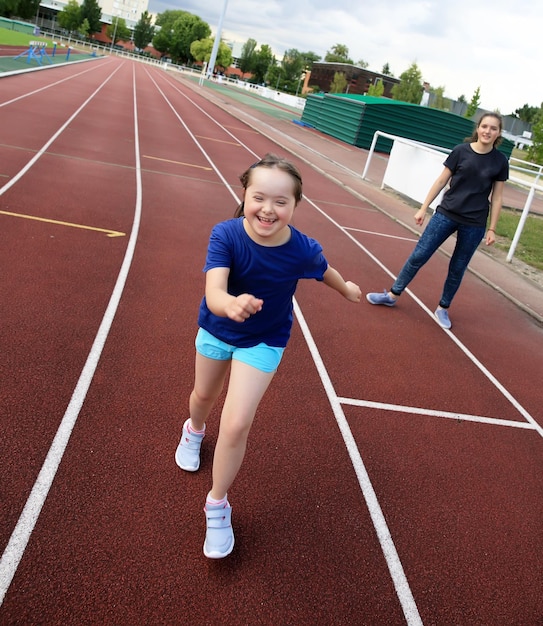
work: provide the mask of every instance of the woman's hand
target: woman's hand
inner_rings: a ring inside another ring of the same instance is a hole
[[[489,246],[495,243],[496,239],[495,236],[495,232],[492,230],[487,230],[485,241],[485,245]]]
[[[417,225],[421,226],[423,223],[426,216],[426,209],[422,207],[415,213],[415,214],[414,218]]]

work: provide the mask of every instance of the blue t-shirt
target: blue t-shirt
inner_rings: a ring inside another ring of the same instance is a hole
[[[449,189],[445,193],[437,211],[460,223],[485,228],[489,211],[489,197],[495,181],[506,181],[509,174],[509,165],[506,156],[494,148],[488,153],[482,154],[475,152],[468,142],[455,147],[448,156],[443,165],[452,171]]]
[[[228,293],[235,296],[246,293],[263,300],[262,310],[241,323],[213,314],[208,308],[204,297],[200,306],[198,324],[220,340],[240,348],[254,346],[262,342],[275,347],[286,347],[290,334],[293,317],[293,298],[298,280],[303,278],[321,280],[328,267],[320,243],[290,226],[291,239],[283,245],[272,247],[260,246],[248,236],[243,225],[244,216],[217,224],[211,232],[204,272],[214,268],[229,268]]]

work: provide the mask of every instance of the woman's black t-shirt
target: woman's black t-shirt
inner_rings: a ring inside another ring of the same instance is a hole
[[[482,154],[475,152],[468,142],[455,147],[444,162],[444,166],[451,170],[452,174],[450,185],[437,209],[438,212],[460,223],[477,226],[485,228],[489,211],[489,198],[494,182],[507,180],[509,173],[509,165],[506,156],[494,148],[488,153]]]

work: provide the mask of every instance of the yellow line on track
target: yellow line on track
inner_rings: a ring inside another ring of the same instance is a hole
[[[64,226],[104,233],[109,237],[118,237],[125,236],[126,233],[79,224],[70,223],[56,220],[28,215],[9,212],[0,210],[0,214],[9,216],[38,221]]]
[[[199,139],[203,139],[208,141],[212,141],[222,143],[239,147],[241,145],[237,142],[229,141],[203,136],[199,136],[197,135],[195,136]]]
[[[143,158],[160,161],[191,167],[201,169],[208,171],[210,171],[213,169],[211,167],[201,166],[193,164],[163,158],[146,155],[143,155]]]

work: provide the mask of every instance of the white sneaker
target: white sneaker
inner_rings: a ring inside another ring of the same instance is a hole
[[[189,432],[188,426],[190,418],[186,420],[183,426],[181,439],[176,450],[175,457],[176,464],[182,469],[186,471],[194,472],[198,470],[200,465],[200,450],[202,441],[205,435]]]
[[[206,503],[204,510],[206,517],[207,527],[206,536],[203,548],[204,555],[208,558],[215,559],[223,558],[229,555],[232,551],[234,547],[234,536],[231,521],[232,508],[227,501],[226,506],[215,507]]]

